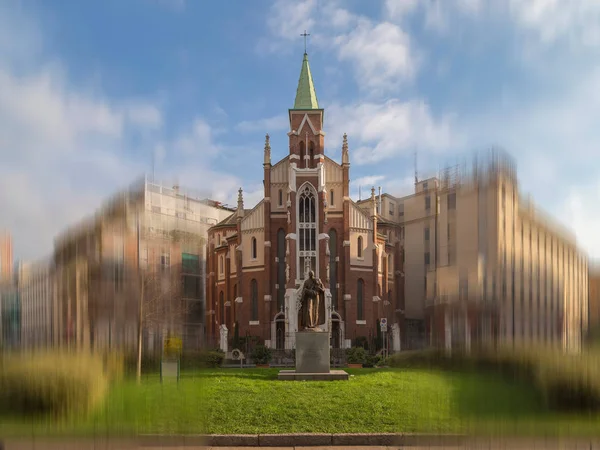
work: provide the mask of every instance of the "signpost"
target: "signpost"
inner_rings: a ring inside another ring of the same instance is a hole
[[[381,318],[380,321],[380,328],[382,333],[383,343],[383,357],[387,357],[388,353],[387,344],[387,318]]]
[[[177,382],[179,382],[180,376],[180,357],[182,350],[182,340],[179,338],[173,337],[169,337],[164,340],[163,351],[163,355],[161,362],[160,378],[162,383],[164,378],[176,378]]]

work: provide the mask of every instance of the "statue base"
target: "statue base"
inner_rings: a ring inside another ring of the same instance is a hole
[[[349,374],[342,370],[330,371],[330,340],[329,333],[321,332],[317,332],[313,329],[296,333],[296,370],[283,370],[279,372],[278,379],[283,380],[349,380]]]

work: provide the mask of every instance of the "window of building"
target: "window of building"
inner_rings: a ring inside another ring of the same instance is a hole
[[[357,286],[357,320],[364,320],[364,286],[364,282],[362,279],[358,279]]]
[[[425,252],[424,257],[425,264],[427,267],[430,263],[430,252]]]
[[[257,280],[252,278],[251,283],[251,320],[253,321],[257,321],[258,319],[258,289]]]
[[[447,209],[450,210],[455,210],[456,208],[456,193],[454,192],[450,193],[449,192],[447,199]]]
[[[285,298],[286,285],[285,266],[286,265],[285,258],[286,257],[285,253],[286,249],[285,248],[286,244],[285,239],[285,229],[279,229],[277,235],[277,255],[278,259],[277,266],[277,281],[278,287],[277,294],[278,310],[282,310],[284,306]]]
[[[200,262],[199,255],[197,255],[186,253],[182,253],[182,266],[183,272],[188,273],[192,273],[196,274],[199,273],[200,267]]]
[[[153,213],[157,213],[160,214],[161,212],[161,207],[159,206],[152,206],[152,211]]]
[[[170,254],[167,252],[163,252],[160,258],[160,266],[162,270],[167,270],[170,266]]]
[[[425,241],[429,241],[430,239],[430,229],[429,227],[425,227],[424,232],[424,239]]]
[[[427,190],[428,188],[428,182],[423,182],[422,186],[423,188],[423,190]]]
[[[219,258],[219,267],[218,265],[219,274],[223,274],[224,272],[224,255],[220,255]]]
[[[333,188],[330,192],[330,206],[333,206],[335,204],[334,201],[335,196],[334,195],[334,191]]]
[[[252,237],[251,242],[251,257],[253,260],[257,259],[257,239],[254,237]]]
[[[357,256],[358,258],[362,258],[363,256],[363,240],[362,236],[359,236],[357,239]]]
[[[305,143],[302,141],[301,140],[299,144],[300,152],[300,160],[303,161],[304,161],[305,157]]]
[[[311,141],[309,145],[309,167],[313,167],[314,161],[314,143]]]
[[[403,217],[404,215],[404,204],[402,203],[401,202],[398,206],[398,213],[399,217]]]
[[[337,265],[336,261],[337,255],[337,233],[336,229],[332,228],[329,232],[329,246],[330,258],[329,262],[330,266],[330,290],[332,298],[331,299],[334,309],[337,309],[338,305],[337,298],[338,293],[337,288]]]
[[[299,196],[298,204],[299,220],[298,222],[299,234],[298,242],[300,254],[299,263],[299,276],[304,278],[309,269],[316,272],[317,242],[316,243],[317,230],[316,207],[316,196],[314,191],[307,184]]]
[[[389,207],[389,214],[390,216],[394,216],[395,212],[395,207],[394,203],[390,201],[389,203],[388,201]]]
[[[387,260],[388,268],[387,268],[389,276],[393,274],[393,254],[389,254]]]
[[[426,210],[430,210],[431,208],[431,198],[428,194],[425,198],[425,208]]]
[[[283,191],[284,190],[280,189],[278,191],[278,204],[281,208],[283,205]]]
[[[219,323],[221,324],[225,324],[225,316],[224,295],[223,291],[220,291],[219,296]]]

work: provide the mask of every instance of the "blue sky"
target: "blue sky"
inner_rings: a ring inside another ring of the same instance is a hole
[[[293,103],[302,57],[304,28],[310,32],[308,51],[320,105],[325,108],[326,154],[339,160],[343,132],[349,133],[353,196],[374,184],[395,195],[411,193],[414,168],[413,154],[417,149],[419,173],[433,176],[439,167],[496,144],[506,149],[516,158],[522,190],[532,195],[539,206],[576,232],[582,247],[595,257],[600,257],[600,67],[600,2],[593,0],[381,0],[267,0],[214,2],[195,0],[107,0],[99,2],[28,0],[0,0],[0,208],[0,226],[13,232],[17,258],[35,258],[50,253],[54,235],[94,211],[105,198],[155,166],[158,176],[233,204],[238,186],[243,186],[248,207],[260,199],[262,188],[262,152],[265,132],[270,134],[275,161],[287,154],[287,110]]]

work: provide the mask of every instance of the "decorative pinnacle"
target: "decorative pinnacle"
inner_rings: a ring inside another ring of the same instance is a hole
[[[347,139],[347,135],[345,132],[343,136],[342,155],[342,164],[349,164],[348,145]]]
[[[270,138],[269,134],[266,134],[265,140],[264,155],[264,164],[270,164],[271,162],[271,155]]]
[[[243,191],[241,187],[240,187],[238,191],[238,209],[244,210],[243,209]]]

